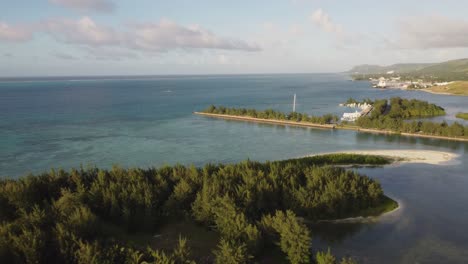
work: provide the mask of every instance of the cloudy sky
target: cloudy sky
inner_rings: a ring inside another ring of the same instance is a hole
[[[368,0],[345,1],[341,0],[239,0],[233,1],[217,0],[24,0],[0,0],[0,76],[87,75],[184,74],[259,73],[332,72],[344,71],[357,64],[389,64],[401,62],[433,62],[468,57],[468,1],[452,0],[396,0],[392,1]]]

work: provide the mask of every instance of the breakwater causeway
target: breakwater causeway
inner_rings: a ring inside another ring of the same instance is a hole
[[[289,126],[304,127],[324,129],[333,129],[352,130],[360,132],[367,133],[394,135],[399,135],[411,137],[428,138],[446,140],[468,142],[468,139],[464,138],[440,136],[423,134],[415,133],[404,133],[386,130],[382,130],[361,128],[356,126],[352,126],[339,124],[319,124],[307,122],[299,122],[283,120],[267,119],[250,117],[246,116],[242,116],[219,114],[208,113],[202,112],[193,112],[193,114],[198,115],[214,118],[242,121],[246,122],[261,123],[281,125]]]

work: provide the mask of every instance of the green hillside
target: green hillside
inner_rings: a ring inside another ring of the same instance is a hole
[[[433,76],[440,79],[455,80],[468,80],[468,59],[461,59],[457,60],[454,60],[436,64],[424,68],[420,70],[415,72],[415,74],[425,75],[429,76]]]
[[[368,65],[361,65],[353,67],[349,72],[352,75],[361,79],[369,77],[375,77],[382,74],[385,74],[390,71],[394,71],[395,74],[405,78],[413,79],[415,78],[439,81],[447,81],[468,80],[468,59],[460,59],[456,60],[453,60],[440,63],[420,63],[396,64],[388,66]]]
[[[352,69],[348,71],[353,74],[384,74],[390,71],[394,71],[396,73],[405,73],[420,70],[426,67],[434,65],[435,64],[423,63],[408,63],[406,64],[395,64],[387,66],[371,65],[359,65],[352,68]]]

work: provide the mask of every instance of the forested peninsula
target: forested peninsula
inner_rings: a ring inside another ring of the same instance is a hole
[[[218,118],[232,119],[246,121],[298,126],[313,127],[333,129],[341,129],[356,130],[362,132],[393,134],[399,134],[407,136],[433,138],[463,141],[468,141],[468,126],[464,126],[457,122],[450,124],[444,121],[439,123],[423,119],[426,118],[445,115],[445,110],[441,107],[428,102],[414,99],[411,100],[395,97],[388,100],[384,99],[380,100],[365,100],[374,108],[369,113],[360,117],[354,122],[339,122],[337,116],[329,114],[321,116],[312,116],[305,113],[299,113],[295,112],[285,113],[271,109],[263,110],[240,108],[230,108],[212,105],[201,112],[195,112],[195,114]]]
[[[208,164],[202,167],[176,165],[145,169],[114,167],[110,170],[94,168],[82,168],[69,171],[55,170],[37,175],[31,175],[17,179],[1,179],[0,185],[0,262],[5,263],[252,263],[261,261],[272,254],[278,254],[278,260],[293,263],[348,264],[356,262],[348,257],[337,261],[330,250],[318,253],[311,241],[312,235],[305,222],[364,215],[377,215],[397,207],[397,203],[384,195],[381,185],[375,180],[354,171],[332,166],[345,164],[366,165],[383,165],[391,163],[391,159],[378,156],[346,154],[331,154],[327,155],[272,162],[245,161],[234,164]]]

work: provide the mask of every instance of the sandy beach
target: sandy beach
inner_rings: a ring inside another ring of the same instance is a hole
[[[438,151],[422,150],[403,150],[400,149],[396,150],[357,150],[332,152],[335,153],[362,154],[363,155],[376,155],[390,157],[398,160],[397,163],[420,163],[438,165],[443,165],[457,158],[459,156],[453,153],[447,152]],[[332,153],[323,153],[317,155],[330,154]]]

